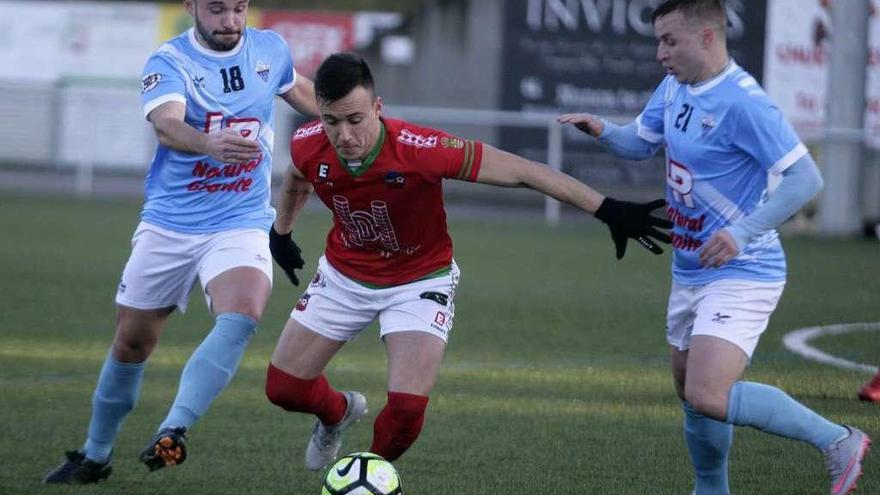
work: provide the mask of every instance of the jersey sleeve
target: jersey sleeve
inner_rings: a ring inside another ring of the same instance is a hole
[[[273,31],[269,31],[277,38],[279,45],[279,59],[281,74],[276,91],[276,95],[281,95],[293,88],[296,82],[297,75],[289,46],[285,39]]]
[[[637,117],[635,121],[637,126],[637,136],[653,144],[661,144],[664,140],[664,119],[666,103],[670,89],[670,76],[667,76],[657,87],[643,110]]]
[[[175,101],[186,104],[186,86],[183,78],[180,73],[165,56],[157,53],[151,56],[146,63],[143,73],[141,93],[141,99],[145,118],[157,107],[169,101]]]
[[[483,146],[481,142],[457,137],[438,130],[423,128],[409,128],[403,127],[396,138],[399,146],[412,150],[414,161],[418,163],[424,164],[433,176],[437,178],[447,178],[475,182],[478,176],[482,160]]]
[[[289,149],[291,161],[294,166],[307,177],[311,177],[306,168],[309,162],[308,158],[313,152],[315,144],[318,140],[315,136],[324,132],[320,121],[313,121],[302,126],[295,130],[291,137]]]
[[[783,115],[780,109],[772,103],[764,93],[760,93],[748,96],[744,104],[734,106],[737,116],[736,136],[735,145],[756,160],[759,165],[777,176],[809,152]]]
[[[463,139],[452,136],[445,136],[441,138],[441,149],[443,149],[445,164],[445,172],[443,177],[472,182],[476,181],[479,174],[479,170],[482,162],[483,144],[478,141]],[[448,145],[443,144],[445,139]]]

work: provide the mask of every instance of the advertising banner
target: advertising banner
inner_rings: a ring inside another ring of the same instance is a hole
[[[311,78],[322,61],[332,53],[354,50],[354,22],[352,14],[320,13],[277,11],[265,11],[262,17],[263,26],[278,33],[289,43],[297,71]]]
[[[51,82],[64,77],[90,77],[123,78],[137,77],[146,58],[154,48],[154,40],[157,23],[157,7],[153,5],[87,2],[79,3],[35,2],[0,2],[0,42],[4,48],[0,52],[0,62],[6,69],[2,77],[15,80],[35,80]]]
[[[615,120],[630,120],[640,112],[665,73],[656,59],[657,41],[654,37],[651,14],[661,0],[508,0],[506,4],[504,42],[504,76],[502,80],[502,107],[506,110],[556,113],[589,112]],[[585,180],[628,183],[660,180],[664,169],[620,161],[605,153],[586,135],[569,127],[564,134],[565,162],[582,164],[570,172]],[[728,47],[732,56],[758,79],[762,78],[766,0],[728,0]],[[502,147],[539,160],[546,149],[546,137],[539,132],[507,129],[502,132]]]
[[[830,45],[834,33],[829,8],[831,0],[770,0],[768,8],[768,22],[766,48],[764,86],[768,93],[795,127],[802,139],[809,140],[822,138],[825,128]],[[875,13],[880,3],[875,1],[869,23],[869,51],[866,90],[865,128],[867,132],[867,144],[874,148],[880,147],[880,76],[877,71],[880,58],[880,21]]]

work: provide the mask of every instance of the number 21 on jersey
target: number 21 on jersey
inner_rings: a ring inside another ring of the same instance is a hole
[[[672,159],[667,159],[667,172],[666,181],[673,192],[674,199],[678,202],[689,208],[694,208],[693,189],[694,181],[693,176],[686,166]]]

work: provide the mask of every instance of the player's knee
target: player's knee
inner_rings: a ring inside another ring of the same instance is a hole
[[[114,358],[119,361],[125,363],[137,363],[144,362],[150,355],[156,344],[155,340],[127,337],[114,339],[112,350]]]
[[[685,388],[685,384],[684,380],[678,380],[677,377],[674,381],[674,385],[676,393],[680,400],[686,400]]]
[[[311,401],[311,394],[312,390],[311,383],[315,380],[302,380],[281,370],[270,363],[267,371],[267,375],[265,387],[265,393],[267,398],[271,403],[280,407],[285,410],[295,412],[308,412]]]
[[[726,417],[727,397],[712,390],[706,387],[687,385],[684,391],[684,398],[693,408],[697,412],[704,415],[718,419],[722,419]]]
[[[254,302],[253,304],[243,304],[239,311],[234,311],[244,315],[259,323],[261,320],[263,312],[263,306]]]
[[[267,376],[265,386],[265,393],[267,398],[271,403],[283,408],[287,409],[286,405],[290,402],[291,398],[286,387],[284,387],[282,377],[278,376],[280,371],[270,363],[267,372]]]

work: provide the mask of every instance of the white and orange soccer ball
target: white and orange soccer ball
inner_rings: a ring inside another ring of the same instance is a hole
[[[365,452],[347,454],[334,463],[325,475],[321,495],[402,495],[400,477],[392,464],[376,454]]]

